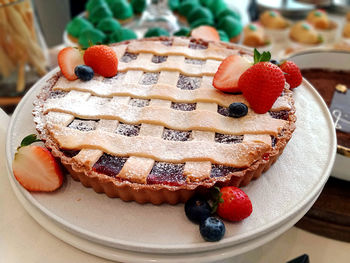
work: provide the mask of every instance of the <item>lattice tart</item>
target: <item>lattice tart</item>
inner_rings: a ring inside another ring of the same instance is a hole
[[[208,42],[186,38],[150,38],[119,43],[111,46],[119,59],[118,74],[110,79],[95,74],[92,80],[86,82],[79,80],[69,81],[59,72],[46,83],[34,104],[34,119],[37,129],[46,145],[68,170],[74,179],[81,181],[84,186],[91,187],[97,192],[104,192],[110,197],[118,197],[126,201],[134,200],[140,203],[150,202],[154,204],[184,202],[195,192],[205,191],[215,185],[225,185],[244,186],[267,170],[283,151],[295,127],[295,112],[292,95],[287,86],[268,113],[258,115],[249,107],[247,115],[241,118],[228,117],[228,106],[233,102],[242,102],[250,106],[242,94],[229,94],[219,91],[212,86],[213,77],[221,62],[232,53],[250,57],[250,53],[235,45],[216,42]]]

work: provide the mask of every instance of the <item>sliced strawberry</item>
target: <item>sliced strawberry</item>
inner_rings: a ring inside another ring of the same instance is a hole
[[[102,76],[107,77],[112,77],[116,75],[118,70],[118,59],[116,54],[113,49],[105,45],[97,45],[89,47],[85,52],[84,55],[84,61],[86,65],[91,67],[94,71]]]
[[[191,36],[195,38],[199,38],[208,41],[220,41],[220,36],[218,32],[214,27],[206,25],[204,25],[193,29],[191,32]]]
[[[60,68],[63,75],[69,80],[74,80],[78,78],[75,74],[74,71],[75,67],[79,65],[84,64],[83,58],[79,50],[75,48],[71,47],[66,47],[59,52],[58,57],[58,64]]]
[[[248,68],[253,65],[245,58],[237,54],[228,57],[221,63],[217,71],[214,76],[213,81],[213,86],[217,89],[226,92],[240,92],[240,89],[238,87],[238,81],[240,77]]]
[[[35,145],[27,145],[36,141],[36,136],[34,136],[34,140],[29,140],[28,144],[28,135],[22,142],[20,147],[15,155],[12,165],[14,175],[17,180],[23,187],[29,191],[37,191],[50,192],[55,190],[59,188],[62,184],[63,180],[63,176],[60,167],[52,155],[50,151],[43,147]]]

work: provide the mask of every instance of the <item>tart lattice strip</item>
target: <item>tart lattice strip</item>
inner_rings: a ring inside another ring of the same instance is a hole
[[[211,162],[207,161],[202,161],[198,162],[185,162],[184,173],[186,176],[186,180],[189,182],[203,181],[210,178],[211,170]],[[194,140],[203,141],[209,141],[214,142],[215,132],[209,131],[192,131],[192,136]],[[208,103],[198,102],[196,106],[196,110],[204,110],[216,113],[218,105],[214,103]],[[201,87],[211,85],[212,77],[202,77]]]
[[[80,163],[84,164],[85,166],[92,167],[99,159],[103,154],[103,151],[95,149],[92,149],[87,148],[83,149],[75,156],[72,158],[74,159]],[[115,132],[116,129],[120,121],[116,120],[112,120],[100,119],[98,126],[97,126],[96,130],[100,131],[104,131],[112,133]],[[116,104],[126,104],[130,101],[130,97],[115,97],[110,101],[109,105]],[[134,75],[135,77],[135,73],[127,73],[123,81],[124,82],[133,81],[135,80]],[[106,107],[106,105],[102,106]],[[141,75],[142,73],[138,74]]]
[[[188,48],[189,43],[188,39],[176,39],[174,44],[171,46],[166,46],[160,42],[143,41],[131,43],[128,48],[129,51],[135,53],[150,53],[163,56],[168,55],[173,55],[184,56],[188,58],[199,59],[204,59],[223,60],[228,56],[240,52],[236,49],[229,49],[225,48],[220,45],[212,43],[209,44],[208,49],[202,50],[192,49]],[[112,47],[116,50],[120,47]],[[182,43],[179,42],[182,41]]]
[[[118,177],[134,182],[145,184],[147,183],[147,178],[151,171],[154,165],[155,159],[136,156],[130,156],[119,173]],[[147,124],[141,124],[140,132],[139,136],[145,136],[150,137],[161,138],[163,133],[164,127],[159,125]],[[176,72],[169,72],[165,71],[160,73],[158,79],[158,83],[168,82],[170,85],[176,83],[179,74]],[[170,108],[171,102],[166,100],[152,99],[150,102],[150,107],[155,106],[163,108]]]
[[[111,84],[99,81],[94,79],[90,81],[89,86],[80,80],[70,81],[64,78],[60,78],[53,88],[53,90],[70,91],[74,90],[91,93],[93,95],[102,97],[127,96],[143,99],[157,99],[170,100],[174,102],[188,103],[203,102],[207,102],[216,103],[223,107],[227,107],[234,102],[242,102],[249,106],[249,104],[246,100],[243,95],[237,95],[225,94],[211,87],[211,82],[209,87],[202,85],[199,89],[191,90],[182,90],[177,88],[176,85],[170,85],[167,83],[159,83],[152,85],[144,85],[129,83],[125,83],[121,84],[112,82]],[[273,105],[271,111],[291,110],[291,107],[288,96],[280,96]]]

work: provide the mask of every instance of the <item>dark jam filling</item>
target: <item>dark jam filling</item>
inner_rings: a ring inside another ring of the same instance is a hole
[[[197,77],[191,77],[180,74],[179,77],[177,84],[177,88],[179,88],[183,90],[194,90],[199,88],[200,86],[201,78]]]
[[[157,72],[145,72],[142,77],[140,81],[140,84],[147,85],[152,85],[157,83],[158,82],[159,74],[161,73]]]
[[[182,131],[174,130],[166,128],[164,128],[163,134],[162,138],[165,140],[174,141],[187,141],[191,140],[191,131]]]
[[[152,58],[152,62],[155,63],[162,63],[166,61],[168,57],[169,56],[160,56],[154,55]]]
[[[228,117],[229,115],[229,109],[227,107],[223,107],[219,105],[218,104],[218,108],[217,112],[222,115]]]
[[[138,136],[140,129],[141,125],[134,125],[122,123],[120,122],[116,130],[116,133],[122,135],[130,137],[137,136]]]
[[[289,118],[289,111],[283,110],[282,111],[272,112],[270,111],[269,113],[271,117],[277,119],[288,120]]]
[[[161,162],[155,162],[155,163],[150,173],[147,178],[147,184],[163,184],[175,186],[182,185],[185,183],[186,179],[183,172],[184,170],[184,164],[176,164]]]
[[[271,136],[271,146],[274,147],[275,147],[277,142],[277,138],[273,136]]]
[[[206,60],[198,59],[185,58],[185,63],[189,64],[202,65],[206,63]]]
[[[81,150],[62,150],[62,153],[66,156],[70,158],[71,158],[77,155],[80,151]]]
[[[223,177],[238,171],[239,171],[243,170],[240,168],[236,168],[222,165],[212,164],[212,167],[210,177]]]
[[[51,91],[49,94],[49,98],[52,99],[56,99],[65,97],[68,93],[68,92],[57,90],[55,91]]]
[[[131,100],[130,98],[129,105],[137,107],[145,107],[149,105],[150,101],[150,99],[136,99],[132,98]]]
[[[94,120],[87,120],[76,118],[67,126],[70,128],[75,129],[86,132],[88,131],[95,130],[97,126],[98,121]]]
[[[173,109],[184,111],[192,111],[196,109],[196,103],[178,103],[172,102],[171,107]]]
[[[192,49],[207,49],[208,47],[208,43],[198,43],[194,40],[190,40],[192,41],[190,42],[188,47]]]
[[[127,63],[133,60],[136,60],[138,56],[138,54],[133,53],[125,52],[122,58],[121,59],[122,62]]]
[[[238,143],[242,143],[244,136],[245,135],[229,135],[217,133],[215,133],[215,142],[229,144]]]
[[[128,158],[121,157],[117,157],[104,153],[94,165],[93,170],[99,173],[105,174],[111,177],[114,177],[119,174]]]

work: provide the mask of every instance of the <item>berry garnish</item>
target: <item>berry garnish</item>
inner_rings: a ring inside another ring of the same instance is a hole
[[[220,41],[220,36],[218,32],[214,27],[206,25],[203,25],[193,29],[191,32],[191,36],[195,38],[198,38],[203,39],[207,41]]]
[[[225,226],[223,222],[219,219],[215,217],[209,217],[203,221],[200,225],[200,232],[202,236],[206,241],[213,242],[221,240],[225,233]]]
[[[242,91],[244,96],[247,100],[253,110],[257,113],[263,114],[270,110],[275,101],[279,97],[283,90],[285,85],[285,79],[284,74],[281,69],[277,66],[269,62],[271,56],[269,52],[264,52],[261,55],[255,48],[254,53],[254,60],[255,64],[244,72],[240,77],[238,83],[238,88]]]
[[[209,204],[203,197],[195,195],[186,202],[184,207],[186,215],[189,219],[195,223],[200,223],[210,216],[211,214],[211,208]]]
[[[30,145],[33,143],[39,141],[33,133],[23,139],[15,154],[12,164],[13,173],[18,182],[26,189],[29,191],[35,191],[50,192],[56,190],[62,185],[63,177],[60,167],[53,156],[50,151],[43,147],[35,145]]]
[[[213,85],[215,88],[224,92],[239,92],[241,91],[238,86],[238,81],[240,77],[248,68],[253,65],[245,58],[237,54],[233,55],[229,56],[224,60],[223,60],[214,76],[213,81]]]
[[[282,63],[281,63],[279,67],[285,73],[285,77],[286,81],[290,86],[290,89],[293,89],[297,87],[301,84],[302,80],[302,75],[299,68],[294,62],[290,61],[286,61]]]
[[[97,45],[89,47],[85,52],[84,55],[84,61],[86,65],[91,67],[94,71],[104,77],[112,77],[116,75],[117,73],[118,65],[118,61],[117,56],[113,49],[105,45]]]
[[[271,58],[270,63],[277,65],[279,65],[279,61],[274,59],[272,59]]]
[[[84,65],[79,65],[77,66],[76,66],[74,71],[76,76],[80,79],[84,81],[88,81],[92,79],[94,75],[94,72],[92,68],[88,66]]]
[[[83,58],[79,50],[75,48],[71,47],[67,47],[63,49],[58,53],[57,61],[58,59],[58,64],[60,68],[63,75],[69,80],[75,80],[78,78],[75,73],[74,70],[77,65],[84,64]]]
[[[243,103],[232,103],[231,105],[230,103],[228,110],[229,108],[229,115],[230,117],[239,118],[245,116],[248,112],[248,107]]]
[[[231,186],[227,186],[220,189],[222,201],[223,202],[219,202],[216,212],[222,218],[231,221],[240,221],[244,219],[249,216],[252,212],[252,204],[248,196],[240,189],[236,187]]]

